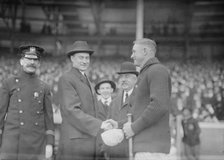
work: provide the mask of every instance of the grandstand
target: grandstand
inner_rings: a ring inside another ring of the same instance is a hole
[[[58,88],[57,83],[62,73],[68,70],[71,66],[65,54],[75,40],[86,40],[95,51],[88,74],[93,85],[100,79],[105,76],[115,81],[119,89],[119,81],[117,72],[121,63],[126,60],[130,60],[132,43],[136,38],[143,37],[149,37],[155,40],[158,44],[158,58],[166,65],[170,72],[172,80],[172,102],[171,127],[173,136],[171,154],[178,159],[184,159],[181,139],[184,134],[181,127],[182,111],[184,107],[189,107],[194,111],[192,115],[199,120],[202,131],[200,136],[201,140],[201,160],[218,160],[224,159],[224,55],[223,51],[224,33],[224,1],[220,0],[125,0],[19,0],[2,0],[0,8],[0,87],[3,80],[18,72],[18,63],[17,49],[20,45],[32,42],[41,46],[46,50],[39,73],[40,78],[51,86],[53,97],[53,106],[55,114],[55,121],[56,125],[60,125],[60,109],[57,96]],[[58,138],[55,143],[58,144]]]

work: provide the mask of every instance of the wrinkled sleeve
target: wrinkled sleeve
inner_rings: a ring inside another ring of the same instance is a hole
[[[2,87],[0,89],[0,144],[1,146],[2,134],[4,126],[4,122],[5,116],[7,112],[10,99],[10,95],[8,85],[5,80],[4,82],[3,80]]]
[[[47,86],[45,92],[44,101],[45,117],[46,134],[47,136],[47,144],[49,144],[53,145],[54,143],[54,129],[53,112],[52,103],[52,99],[49,86]]]
[[[69,79],[65,77],[61,77],[60,81],[59,82],[59,88],[61,101],[61,105],[63,113],[66,118],[67,121],[75,128],[86,134],[93,136],[97,136],[97,134],[100,130],[100,128],[102,121],[86,113],[82,110],[82,105],[80,97],[78,94],[74,85],[73,82],[69,81]]]
[[[147,84],[148,82],[150,96],[149,98],[149,102],[144,111],[138,119],[132,124],[132,128],[135,133],[135,134],[148,127],[158,122],[158,120],[168,112],[169,112],[171,87],[171,82],[170,77],[166,69],[161,68],[157,70],[153,70],[149,78],[149,74],[147,78],[148,79]]]

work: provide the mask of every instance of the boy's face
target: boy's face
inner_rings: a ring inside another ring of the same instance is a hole
[[[112,93],[113,93],[113,89],[110,83],[102,83],[99,87],[98,92],[103,98],[107,98],[111,97]]]

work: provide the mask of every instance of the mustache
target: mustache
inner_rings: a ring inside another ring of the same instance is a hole
[[[126,81],[122,81],[123,82],[120,84],[124,85],[122,84],[127,84],[127,82]]]
[[[27,67],[30,67],[37,68],[35,65],[27,65]]]

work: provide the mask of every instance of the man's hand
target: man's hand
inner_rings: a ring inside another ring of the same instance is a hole
[[[107,119],[109,120],[104,121],[110,123],[111,124],[113,128],[111,129],[117,129],[118,127],[118,122],[112,119]]]
[[[45,153],[45,158],[48,159],[52,157],[53,153],[53,146],[48,144],[47,146],[46,144]]]
[[[107,120],[102,122],[101,127],[101,129],[107,130],[111,129],[118,128],[118,122],[115,121],[111,119],[109,119]]]
[[[134,132],[131,127],[131,123],[129,122],[125,123],[123,126],[123,130],[125,135],[127,139],[132,138],[130,137],[134,136]]]

